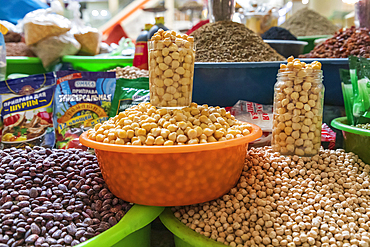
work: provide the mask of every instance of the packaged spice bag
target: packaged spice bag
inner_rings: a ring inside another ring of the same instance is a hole
[[[69,148],[76,148],[85,149],[79,142],[79,136],[85,131],[97,124],[107,120],[111,105],[114,93],[116,80],[114,72],[89,72],[67,71],[57,71],[57,82],[55,96],[55,113],[54,118],[56,138],[56,147],[64,149]]]
[[[1,140],[3,148],[9,148],[11,147],[22,148],[26,146],[42,146],[50,148],[54,146],[55,139],[52,119],[54,94],[56,79],[55,73],[32,75],[27,77],[2,81],[0,83],[0,103],[1,110],[0,133],[2,132]]]
[[[115,91],[110,112],[108,117],[113,117],[117,115],[117,114],[134,105],[137,105],[141,103],[150,101],[149,82],[149,78],[141,77],[143,78],[131,79],[119,78],[117,79]]]

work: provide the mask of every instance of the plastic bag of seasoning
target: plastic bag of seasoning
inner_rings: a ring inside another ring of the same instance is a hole
[[[352,109],[353,117],[353,123],[354,125],[366,123],[370,123],[370,62],[365,58],[360,58],[353,56],[349,57],[350,77],[352,85],[353,95],[353,105]]]
[[[27,77],[2,81],[0,83],[0,105],[1,111],[0,132],[2,147],[5,148],[13,147],[22,148],[26,146],[36,146],[53,147],[55,142],[55,138],[52,118],[53,114],[53,103],[56,80],[55,73],[51,73],[32,75]]]
[[[144,102],[150,102],[149,83],[149,78],[141,77],[143,78],[132,79],[118,78],[116,84],[115,93],[112,102],[111,111],[110,109],[109,117],[113,117],[117,115],[117,114],[134,105],[137,105]]]
[[[56,138],[56,147],[64,149],[71,148],[75,148],[86,149],[79,142],[79,136],[86,130],[92,127],[96,124],[106,121],[111,107],[111,103],[114,93],[116,80],[114,72],[89,72],[67,71],[57,71],[57,82],[55,94],[55,113],[54,118]]]
[[[344,102],[345,110],[347,118],[347,122],[350,126],[354,124],[353,115],[353,100],[354,102],[353,96],[353,92],[350,74],[349,70],[341,69],[339,70],[340,74],[342,91]]]

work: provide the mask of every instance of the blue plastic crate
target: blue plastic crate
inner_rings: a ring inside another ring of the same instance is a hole
[[[233,106],[237,101],[242,99],[263,104],[273,104],[273,96],[274,86],[279,67],[282,62],[249,62],[247,63],[195,63],[193,101],[199,104],[219,105],[224,107],[229,106]],[[348,59],[300,59],[307,63],[314,61],[321,61],[323,70],[325,91],[325,105],[339,106],[343,106],[343,99],[341,87],[341,82],[339,73],[339,69],[348,69]]]

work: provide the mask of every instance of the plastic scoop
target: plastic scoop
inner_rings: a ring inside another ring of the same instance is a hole
[[[161,214],[165,207],[154,207],[146,206],[135,204],[124,216],[115,226],[92,238],[78,245],[78,247],[109,247],[114,245],[132,233],[148,225]]]

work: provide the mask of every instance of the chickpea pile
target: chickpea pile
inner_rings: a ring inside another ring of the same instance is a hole
[[[153,43],[149,43],[149,67],[150,99],[151,105],[162,107],[168,107],[189,106],[192,99],[192,94],[195,52],[194,45],[194,38],[185,34],[184,35],[178,34],[174,31],[164,31],[161,29],[150,38]]]
[[[88,138],[95,141],[106,143],[124,145],[146,145],[151,146],[195,144],[222,141],[242,137],[251,133],[252,127],[250,124],[239,121],[223,108],[217,107],[209,107],[206,105],[199,105],[192,103],[190,107],[174,110],[158,109],[149,103],[142,103],[127,109],[116,116],[106,121],[103,124],[97,123],[94,128],[88,131]]]
[[[114,69],[108,71],[111,72],[116,72],[116,78],[136,79],[138,78],[145,77],[149,77],[149,71],[135,67],[136,66],[128,66],[124,67],[117,67]]]
[[[281,64],[277,83],[275,86],[274,111],[272,146],[275,151],[285,155],[313,156],[317,154],[321,145],[321,139],[323,91],[321,64],[317,61],[307,64],[290,56],[287,60],[288,64]]]
[[[272,151],[271,146],[262,148],[253,148],[248,152],[244,169],[237,185],[221,198],[210,202],[184,207],[176,207],[172,209],[175,216],[190,228],[203,235],[230,246],[238,247],[255,246],[263,247],[284,246],[292,247],[297,246],[350,247],[368,247],[370,243],[370,179],[369,174],[370,166],[363,163],[354,153],[346,153],[342,150],[320,150],[319,154],[312,157],[284,156]]]

